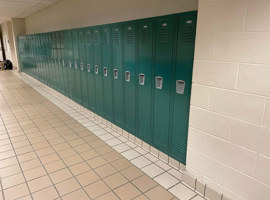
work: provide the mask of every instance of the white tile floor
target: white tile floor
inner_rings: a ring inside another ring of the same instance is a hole
[[[181,171],[177,170],[172,166],[157,158],[158,151],[153,147],[149,153],[149,145],[146,144],[139,140],[134,142],[134,137],[106,120],[101,120],[103,119],[81,106],[49,87],[42,83],[23,73],[12,72],[18,76],[46,98],[56,105],[72,117],[114,149],[121,154],[144,172],[177,197],[182,200],[190,199],[197,200],[204,199],[182,183],[182,175]],[[74,180],[70,179],[70,183],[66,183],[66,185],[59,185],[60,189],[60,193],[65,194],[65,187],[72,185],[72,187],[77,187],[71,182]],[[67,165],[71,162],[73,166],[78,158],[69,155],[67,159],[63,158]],[[66,176],[67,180],[71,175],[64,171],[59,174],[55,174],[55,178],[52,178],[54,183],[57,183],[57,176]],[[32,183],[32,190],[38,190],[38,182],[36,181]],[[70,143],[77,142],[79,145],[82,139],[73,140],[76,138],[70,138]],[[31,172],[28,177],[30,180],[32,175],[36,172]],[[42,154],[42,150],[38,153]],[[45,155],[42,159],[46,159]],[[45,166],[49,169],[49,165]],[[45,182],[47,180],[39,180]],[[65,149],[65,147],[58,147]],[[69,141],[69,138],[65,139]],[[63,163],[57,163],[60,165]],[[80,148],[80,144],[78,148]],[[82,158],[83,154],[81,154]],[[28,165],[34,164],[32,163]],[[79,196],[79,189],[78,194]]]

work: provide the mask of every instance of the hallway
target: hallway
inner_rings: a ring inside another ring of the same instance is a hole
[[[177,199],[173,194],[182,199],[204,199],[179,182],[183,175],[145,150],[94,118],[89,112],[73,102],[39,82],[35,81],[26,75],[22,76],[24,80],[14,75],[16,72],[5,71],[0,73],[0,167],[1,187],[0,200],[21,199],[81,199],[96,199],[100,200],[129,199],[143,200],[148,199],[160,200]],[[27,84],[32,84],[33,88]]]

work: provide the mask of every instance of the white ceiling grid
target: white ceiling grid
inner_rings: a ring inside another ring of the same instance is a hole
[[[30,16],[35,13],[45,8],[54,4],[60,0],[0,0],[0,23],[11,19],[12,18],[24,18]]]

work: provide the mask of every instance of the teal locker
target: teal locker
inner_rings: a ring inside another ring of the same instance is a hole
[[[75,101],[76,93],[75,75],[74,63],[73,54],[73,41],[72,32],[71,30],[67,30],[65,33],[66,37],[65,38],[65,45],[66,43],[68,53],[67,53],[68,71],[69,89],[69,95],[71,99]]]
[[[102,64],[103,84],[103,92],[104,112],[104,118],[108,120],[112,121],[113,110],[112,107],[112,87],[113,89],[112,83],[113,85],[112,78],[112,63],[111,59],[112,53],[111,46],[112,48],[111,35],[111,27],[107,26],[102,28]]]
[[[170,93],[172,71],[173,59],[174,36],[176,19],[173,17],[161,19],[156,21],[156,28],[155,32],[156,37],[155,56],[155,79],[154,102],[154,113],[153,122],[154,128],[153,145],[162,151],[168,154],[169,142],[169,128],[170,106]]]
[[[152,97],[151,93],[152,89],[151,84],[152,86],[152,80],[153,62],[152,64],[153,56],[153,22],[146,21],[139,23],[138,38],[138,72],[136,76],[138,77],[137,81],[138,89],[137,102],[138,100],[137,107],[137,131],[138,137],[147,142],[150,142],[151,132],[151,111],[152,105],[151,101]]]
[[[62,87],[63,83],[62,69],[61,58],[61,43],[60,32],[56,32],[56,64],[58,72],[56,79],[57,77],[57,87],[59,92],[62,93],[63,85]]]
[[[117,25],[112,27],[112,37],[113,42],[112,46],[112,50],[113,56],[112,54],[113,66],[113,81],[114,79],[113,87],[114,85],[113,92],[113,98],[114,116],[114,120],[115,124],[119,126],[123,126],[123,75],[123,56],[122,33],[122,29],[121,25]]]
[[[66,31],[63,31],[62,33],[63,37],[62,35],[63,51],[63,56],[62,60],[64,81],[64,92],[65,96],[70,97],[69,78],[69,64],[68,60],[69,61],[68,57],[69,53],[68,42],[70,42],[71,41],[67,41],[67,36]]]
[[[58,56],[58,64],[60,71],[59,69],[60,73],[60,79],[59,77],[60,83],[60,90],[63,95],[64,93],[64,72],[65,68],[64,70],[63,60],[64,52],[63,53],[64,45],[64,38],[63,31],[60,31],[59,34],[59,46],[58,53],[59,51]]]
[[[124,58],[124,108],[124,120],[125,126],[124,126],[127,131],[134,134],[135,133],[136,121],[136,116],[135,112],[136,108],[135,94],[136,88],[135,90],[136,75],[135,77],[136,69],[136,39],[137,25],[133,23],[129,23],[131,24],[126,24],[124,27],[124,47],[125,51]]]
[[[172,115],[171,123],[172,121],[171,144],[171,156],[178,160],[185,165],[186,161],[187,141],[190,102],[192,79],[193,62],[194,54],[195,39],[196,29],[196,20],[197,16],[196,12],[191,12],[179,16],[178,32],[177,53],[176,62],[176,66],[173,72],[174,77],[172,83],[172,98],[171,96],[173,107],[171,110]]]
[[[95,83],[95,88],[96,106],[96,110],[97,114],[102,115],[103,115],[103,92],[102,87],[103,89],[103,82],[102,84],[103,78],[103,73],[101,63],[101,29],[99,28],[94,28],[93,31],[93,35],[94,53],[94,65]]]
[[[54,33],[56,32],[52,33],[52,57],[53,61],[52,66],[52,70],[53,88],[57,90],[58,92],[58,68],[57,63],[58,65],[57,58],[57,47],[56,42],[57,38],[56,37],[56,33]]]
[[[55,87],[53,85],[54,83],[53,76],[54,72],[55,74],[53,66],[54,61],[53,56],[53,47],[52,42],[53,44],[52,34],[50,34],[48,35],[49,45],[48,53],[49,59],[48,58],[49,74],[49,84],[51,87]]]
[[[88,86],[87,80],[88,74],[87,75],[86,57],[86,53],[85,36],[85,30],[81,29],[79,32],[79,52],[80,62],[81,78],[82,96],[82,104],[84,107],[88,107],[88,90],[87,86]]]
[[[94,65],[93,56],[93,52],[94,52],[93,48],[93,44],[92,29],[87,29],[86,32],[86,59],[88,79],[87,78],[88,86],[88,108],[93,111],[95,111],[96,104],[95,97],[95,80],[94,82],[95,76]]]
[[[73,52],[74,68],[75,82],[75,86],[76,90],[74,91],[75,93],[75,101],[80,104],[82,103],[81,88],[81,74],[80,70],[79,49],[79,41],[78,30],[74,30],[72,31],[73,39]]]

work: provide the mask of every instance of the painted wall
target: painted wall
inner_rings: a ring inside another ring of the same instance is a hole
[[[199,0],[199,7],[193,80],[188,147],[187,164],[186,168],[188,172],[196,177],[201,181],[224,193],[233,199],[260,200],[269,200],[270,196],[270,42],[270,0]]]
[[[197,10],[198,0],[135,0],[106,0],[102,1],[98,0],[63,0],[31,16],[26,18],[25,22],[27,34],[37,33],[74,28],[90,26],[137,19],[170,14],[194,10]]]
[[[19,60],[18,56],[17,41],[17,37],[23,35],[25,35],[25,20],[21,18],[12,18],[12,32],[14,40],[13,39],[13,44],[15,51],[14,49],[15,56],[14,54],[15,59],[13,60],[13,64],[20,72],[20,66],[18,60]]]
[[[15,56],[14,42],[13,38],[12,29],[11,21],[7,21],[7,22],[1,24],[3,40],[4,49],[6,57],[6,59],[11,61],[12,62],[16,59]]]

